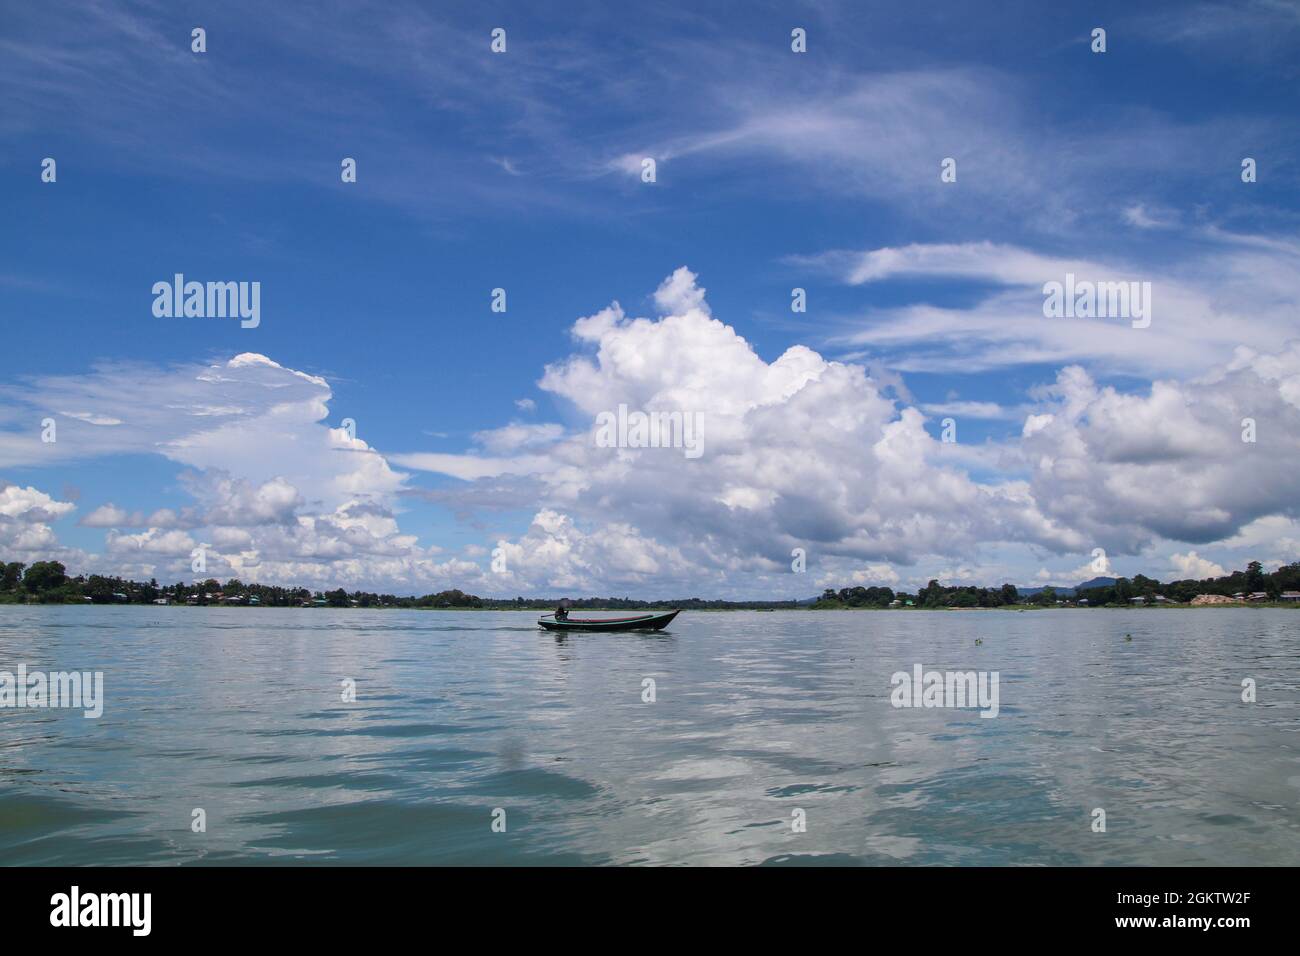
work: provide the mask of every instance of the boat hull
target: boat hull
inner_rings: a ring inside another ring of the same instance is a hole
[[[602,632],[631,631],[655,631],[663,629],[678,615],[679,609],[669,612],[610,619],[581,619],[571,618],[559,621],[555,620],[553,615],[547,615],[539,619],[538,624],[546,630],[559,631]]]

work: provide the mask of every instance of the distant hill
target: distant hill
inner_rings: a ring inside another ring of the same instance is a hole
[[[1096,588],[1114,585],[1118,579],[1111,577],[1098,576],[1081,583],[1073,587],[1061,585],[1053,585],[1030,587],[1017,587],[1018,594],[1022,596],[1033,596],[1043,591],[1049,586],[1060,596],[1073,596],[1078,592]]]
[[[1024,587],[1017,586],[1017,594],[1022,598],[1033,596],[1039,594],[1050,586],[1058,595],[1065,596],[1073,596],[1074,592],[1074,588],[1061,585],[1045,585],[1047,586]]]
[[[1098,576],[1081,583],[1074,588],[1076,592],[1088,590],[1094,588],[1113,586],[1117,583],[1118,579],[1113,577]]]

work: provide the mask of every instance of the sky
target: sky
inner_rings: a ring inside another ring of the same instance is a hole
[[[323,3],[319,5],[53,2],[9,9],[0,36],[0,311],[0,561],[61,560],[69,569],[172,582],[209,578],[420,594],[455,587],[481,595],[806,598],[828,587],[1076,583],[1099,573],[1177,579],[1300,560],[1300,4],[1278,0],[1230,3]],[[257,321],[160,309],[155,284],[183,281],[258,283]],[[1130,290],[1093,310],[1050,311],[1049,284]],[[676,415],[672,427],[609,428],[621,415]]]

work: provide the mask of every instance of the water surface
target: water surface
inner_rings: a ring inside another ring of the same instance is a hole
[[[0,607],[0,669],[103,670],[107,703],[98,721],[67,710],[0,710],[0,864],[722,864],[1293,865],[1300,862],[1300,612],[1270,609],[685,613],[659,635],[554,635],[525,613],[153,607]],[[929,669],[998,671],[1001,714],[988,720],[973,710],[893,708],[889,677],[918,663]],[[1257,681],[1257,703],[1241,702],[1243,678]],[[1093,809],[1106,810],[1106,833],[1092,832]],[[195,807],[206,811],[206,833],[190,829]],[[356,702],[342,701],[344,680],[355,680]],[[491,829],[496,809],[504,810],[505,833]],[[654,680],[655,702],[643,701],[646,678]],[[802,810],[807,831],[793,831]]]

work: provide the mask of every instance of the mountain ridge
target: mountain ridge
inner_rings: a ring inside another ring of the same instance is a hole
[[[1097,576],[1074,586],[1054,585],[1047,585],[1032,587],[1017,587],[1018,595],[1030,596],[1035,595],[1050,587],[1059,595],[1073,596],[1080,592],[1095,588],[1112,586],[1116,584],[1118,578],[1103,576]]]

